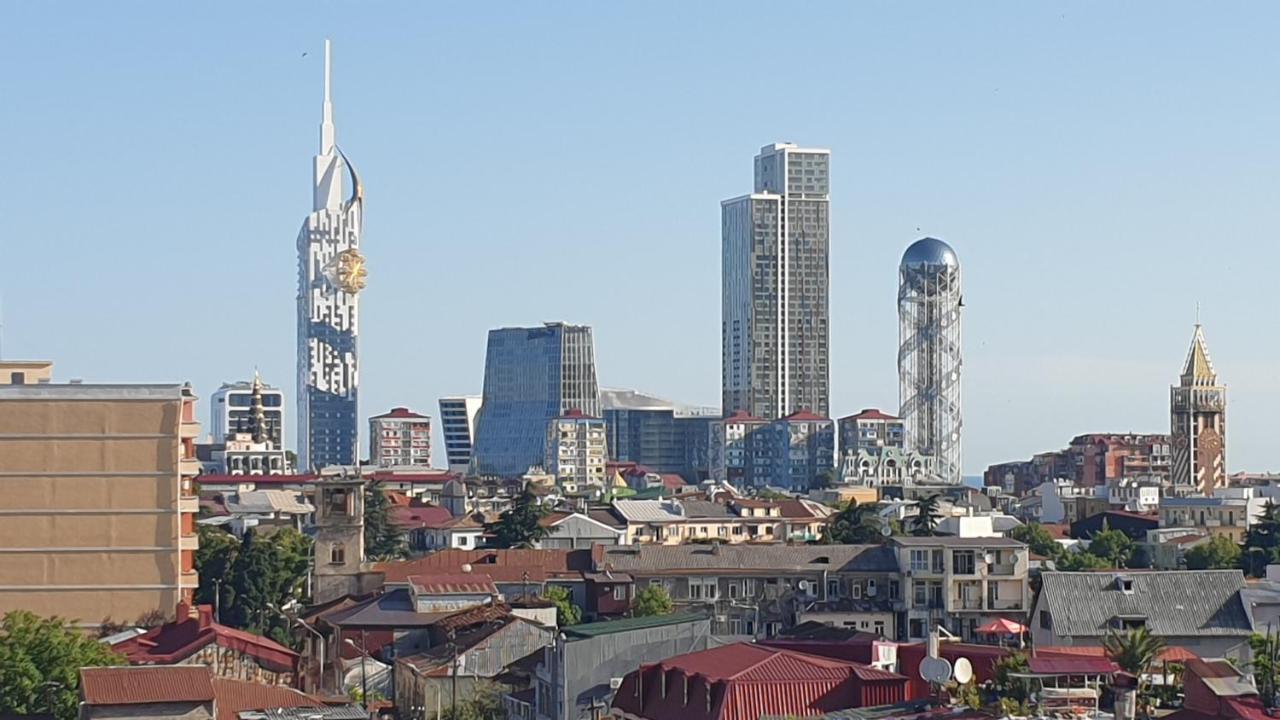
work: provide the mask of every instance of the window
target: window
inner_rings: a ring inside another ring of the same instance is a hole
[[[1050,612],[1046,610],[1041,610],[1039,614],[1039,628],[1048,630],[1052,629],[1052,622]]]
[[[613,599],[616,601],[625,601],[627,598],[627,587],[624,585],[615,585],[613,588]]]
[[[25,384],[25,372],[12,372],[10,383],[16,385],[21,385]]]
[[[693,600],[715,600],[717,596],[717,587],[714,580],[698,578],[691,578],[689,581],[689,597]]]
[[[742,581],[742,589],[743,597],[748,597],[746,598],[754,597],[756,593],[756,580],[753,578],[747,578]]]
[[[330,553],[330,564],[345,564],[345,548],[340,544],[335,543],[331,546]]]
[[[347,494],[345,490],[340,489],[330,490],[329,497],[329,509],[331,513],[347,514]]]
[[[928,570],[928,550],[913,550],[910,551],[910,569],[915,572],[922,572]]]
[[[862,587],[861,583],[855,580],[850,583],[850,598],[859,599],[862,597]]]
[[[898,600],[900,595],[900,584],[898,580],[889,580],[889,600]],[[872,588],[869,582],[868,591]]]
[[[911,638],[919,638],[924,637],[924,622],[919,619],[912,619],[909,623],[909,634]]]
[[[781,623],[777,622],[767,622],[765,625],[765,633],[766,637],[774,637],[781,631]]]
[[[830,598],[836,598],[840,596],[840,584],[838,579],[828,579],[827,584],[827,596]]]
[[[953,573],[959,575],[970,575],[975,574],[976,570],[975,552],[971,550],[954,551],[952,556],[953,560]]]
[[[942,549],[936,549],[932,551],[932,573],[941,574],[945,572],[944,554]]]
[[[913,590],[913,605],[917,607],[924,607],[927,603],[927,587],[925,583],[917,582],[912,584]]]
[[[885,622],[877,619],[874,623],[874,627],[873,629],[876,634],[883,637],[885,633]]]
[[[735,582],[731,582],[728,587],[728,596],[730,599],[734,599],[738,598],[740,589],[739,584]]]

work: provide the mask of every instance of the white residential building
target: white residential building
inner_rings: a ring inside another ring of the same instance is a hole
[[[370,461],[378,468],[405,466],[431,467],[430,449],[431,431],[430,417],[413,412],[403,407],[396,407],[389,412],[369,418]]]
[[[482,401],[481,396],[453,396],[439,398],[439,418],[449,470],[455,473],[466,473],[471,462],[477,415],[481,407]]]

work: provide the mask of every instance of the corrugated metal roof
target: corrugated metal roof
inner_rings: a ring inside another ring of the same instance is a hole
[[[212,681],[216,697],[216,720],[237,720],[239,712],[286,708],[321,708],[325,706],[321,700],[294,689],[220,677],[215,677]]]
[[[481,573],[460,573],[458,574],[416,575],[408,577],[408,581],[416,592],[420,594],[485,594],[496,595],[498,591],[491,578]]]
[[[613,569],[642,575],[685,572],[695,570],[743,571],[762,570],[801,572],[807,571],[894,572],[898,569],[896,556],[890,548],[870,545],[689,545],[672,546],[644,545],[605,547],[602,563]]]
[[[614,501],[613,506],[616,512],[629,522],[677,522],[685,519],[683,515],[673,512],[671,502],[662,500],[635,500],[623,499]]]
[[[215,696],[210,667],[202,665],[175,665],[171,666],[130,666],[81,668],[80,673],[80,692],[84,702],[93,705],[122,705],[167,702],[212,702]]]
[[[1108,633],[1112,619],[1120,616],[1143,617],[1149,630],[1157,636],[1246,636],[1252,633],[1253,625],[1242,602],[1243,576],[1239,570],[1207,571],[1084,572],[1080,573],[1046,572],[1042,575],[1041,599],[1038,607],[1049,611],[1054,635],[1060,636],[1100,636]],[[1121,575],[1131,583],[1131,591],[1121,590],[1116,583]]]
[[[1029,671],[1033,674],[1055,675],[1094,674],[1109,674],[1117,672],[1119,668],[1115,663],[1106,658],[1082,657],[1059,657],[1053,658],[1034,656],[1027,659]]]
[[[709,616],[699,611],[655,616],[640,617],[581,624],[561,628],[561,632],[565,637],[583,639],[622,632],[638,630],[690,622],[706,622]]]

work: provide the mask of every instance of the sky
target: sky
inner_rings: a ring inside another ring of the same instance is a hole
[[[404,405],[436,416],[438,396],[480,392],[487,330],[556,320],[593,325],[600,381],[692,404],[718,405],[720,389],[720,201],[752,190],[752,159],[761,146],[781,140],[832,149],[831,326],[832,414],[897,407],[896,267],[903,248],[927,234],[955,247],[964,272],[964,471],[1065,446],[1076,433],[1111,431],[1168,432],[1168,393],[1185,359],[1199,305],[1214,364],[1229,389],[1228,461],[1231,471],[1280,469],[1272,450],[1280,391],[1277,277],[1280,170],[1280,56],[1273,48],[1280,7],[1270,3],[1108,2],[653,2],[603,3],[7,3],[0,31],[0,237],[3,357],[53,359],[57,378],[93,381],[190,381],[203,399],[223,382],[261,375],[295,393],[296,234],[310,207],[310,159],[318,150],[324,37],[333,39],[336,134],[366,187],[364,241],[370,280],[361,300],[361,415]]]

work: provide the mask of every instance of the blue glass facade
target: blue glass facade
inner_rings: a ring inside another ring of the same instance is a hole
[[[599,392],[596,377],[592,336],[590,327],[550,323],[538,328],[506,328],[491,330],[488,337],[482,405],[478,416],[472,463],[472,472],[488,475],[517,476],[542,463],[548,422],[572,410],[599,417],[600,411]]]

